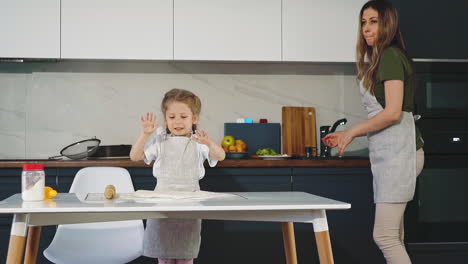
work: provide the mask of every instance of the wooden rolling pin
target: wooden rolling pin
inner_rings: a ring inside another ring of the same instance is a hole
[[[104,193],[104,197],[107,199],[111,199],[115,198],[117,193],[116,192],[115,186],[111,185],[107,185],[105,188]]]

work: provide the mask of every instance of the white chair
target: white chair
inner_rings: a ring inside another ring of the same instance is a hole
[[[92,263],[107,264],[114,264],[127,263],[141,256],[143,247],[143,239],[144,229],[142,220],[132,220],[128,221],[120,221],[78,224],[59,225],[53,240],[47,249],[44,250],[44,256],[51,261],[58,264],[88,264]],[[116,190],[123,193],[133,192],[134,189],[129,172],[125,168],[111,167],[89,167],[79,170],[74,179],[69,193],[102,193],[107,185],[111,184],[115,186]]]

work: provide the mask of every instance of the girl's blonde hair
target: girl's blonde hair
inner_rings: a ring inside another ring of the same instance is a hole
[[[189,107],[192,112],[194,116],[199,116],[201,111],[201,102],[200,98],[193,93],[187,90],[181,89],[172,89],[166,93],[161,103],[161,110],[165,118],[166,114],[168,103],[175,102],[180,102],[185,104]],[[191,127],[194,132],[196,129],[196,124]],[[165,132],[170,133],[167,128]]]
[[[400,49],[407,58],[410,63],[412,59],[408,56],[399,26],[398,12],[392,4],[384,0],[370,0],[361,9],[359,17],[359,25],[358,38],[356,50],[357,60],[357,67],[358,71],[357,80],[360,81],[364,79],[364,88],[374,94],[378,68],[381,56],[384,49],[390,46],[394,46]],[[361,22],[364,10],[368,9],[369,7],[377,11],[378,15],[378,36],[377,36],[373,46],[368,46],[362,33],[362,22]],[[369,62],[365,61],[367,55]]]

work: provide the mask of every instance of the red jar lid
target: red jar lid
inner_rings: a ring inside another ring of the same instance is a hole
[[[28,164],[23,164],[23,170],[44,170],[44,164],[36,163],[32,163]]]

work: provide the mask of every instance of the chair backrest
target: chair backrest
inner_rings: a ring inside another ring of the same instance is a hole
[[[124,221],[119,221],[73,224],[59,225],[53,240],[50,245],[44,252],[44,256],[51,261],[55,263],[127,263],[141,256],[143,247],[144,226],[142,220],[126,220]],[[130,175],[126,169],[117,167],[87,167],[79,170],[76,174],[69,192],[72,193],[102,193],[107,185],[111,184],[115,186],[117,193],[126,193],[133,192],[134,189]],[[109,253],[109,249],[112,249],[112,253]]]
[[[117,191],[123,193],[134,192],[134,189],[130,174],[126,169],[118,167],[87,167],[79,170],[75,176],[69,191],[71,193],[102,193],[107,185],[113,184]]]

